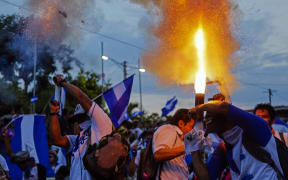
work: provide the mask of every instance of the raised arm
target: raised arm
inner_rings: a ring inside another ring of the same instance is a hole
[[[81,105],[84,109],[87,113],[92,105],[92,102],[88,96],[80,89],[76,86],[72,84],[66,82],[63,77],[62,75],[58,75],[53,78],[54,82],[57,86],[61,86],[65,88],[66,92],[67,92],[75,98]]]
[[[191,109],[193,112],[194,110],[198,113],[205,111],[206,111],[213,114],[221,114],[228,118],[227,119],[231,121],[240,127],[256,142],[260,145],[264,147],[269,141],[272,135],[272,133],[268,125],[264,120],[259,117],[240,109],[230,104],[224,102],[216,101],[212,101],[196,107]]]
[[[2,134],[1,134],[4,139],[4,142],[7,153],[10,158],[13,158],[15,155],[12,148],[8,134],[8,129],[6,129],[4,128],[2,132]]]
[[[68,138],[66,136],[62,136],[61,133],[61,131],[58,119],[59,105],[59,103],[58,102],[54,100],[53,103],[50,104],[50,117],[51,121],[49,131],[50,129],[50,137],[52,138],[53,144],[60,147],[69,148],[70,143],[69,142]]]
[[[249,113],[238,108],[232,105],[229,105],[229,110],[227,116],[228,119],[232,121],[240,127],[254,140],[260,145],[264,147],[269,141],[272,135],[272,133],[270,129],[268,124],[261,118],[251,113]]]

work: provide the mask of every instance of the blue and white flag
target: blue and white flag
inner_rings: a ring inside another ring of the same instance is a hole
[[[110,111],[110,116],[115,127],[118,128],[124,120],[125,114],[127,110],[130,98],[133,82],[134,75],[133,75],[108,90],[103,94],[106,102]]]
[[[32,96],[34,97],[30,98],[30,102],[33,103],[35,103],[38,99],[38,97],[36,96]]]
[[[283,121],[278,117],[277,118],[276,116],[275,121],[272,125],[272,128],[277,131],[281,133],[288,133],[288,124]]]
[[[138,111],[140,112],[135,112],[131,114],[131,117],[134,117],[139,116],[144,114],[144,112],[142,112]]]
[[[41,115],[35,115],[29,114],[31,115],[23,115],[14,120],[14,127],[15,133],[12,139],[11,144],[14,153],[17,153],[19,151],[29,151],[30,157],[34,158],[36,163],[43,165],[46,169],[47,177],[51,177],[54,175],[53,171],[49,162],[49,155],[48,142],[46,132],[45,120],[45,116]],[[7,161],[9,167],[9,171],[11,179],[16,180],[23,180],[23,173],[17,165],[10,163],[9,157]]]
[[[66,96],[65,88],[61,87],[55,86],[55,92],[54,97],[53,99],[59,102],[59,114],[61,117],[62,113],[62,109],[63,110],[65,106],[65,102]]]
[[[164,108],[162,108],[162,117],[167,116],[170,112],[174,110],[175,107],[178,102],[178,100],[177,100],[175,95],[172,99],[168,100]]]

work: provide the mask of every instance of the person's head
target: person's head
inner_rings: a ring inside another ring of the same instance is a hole
[[[265,120],[269,125],[271,127],[273,123],[276,116],[276,113],[273,107],[269,104],[257,104],[254,109],[253,113],[258,116]]]
[[[74,127],[74,134],[79,134],[79,133],[81,129],[85,129],[88,124],[89,127],[89,122],[87,122],[91,119],[90,118],[85,112],[85,111],[80,104],[78,104],[75,109],[74,114],[68,121],[72,123],[73,123]],[[83,125],[83,127],[80,126]]]
[[[25,171],[28,168],[32,168],[30,167],[34,166],[35,162],[34,158],[30,157],[29,153],[26,151],[21,151],[17,152],[13,158],[13,163],[17,164],[21,170]]]
[[[188,133],[189,131],[193,129],[194,125],[194,123],[197,117],[196,113],[190,113],[188,109],[180,109],[176,111],[176,112],[170,120],[170,122],[168,123],[178,126],[181,131],[182,131],[184,135]]]

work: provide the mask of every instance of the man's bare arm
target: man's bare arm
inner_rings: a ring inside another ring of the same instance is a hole
[[[159,150],[154,153],[154,157],[156,161],[161,162],[173,159],[179,156],[184,154],[185,153],[184,149],[184,145],[181,146],[173,148],[164,148]]]
[[[86,112],[88,112],[91,106],[92,106],[92,102],[88,96],[80,89],[76,86],[72,84],[68,83],[64,81],[63,82],[63,77],[62,75],[58,75],[53,78],[53,79],[56,85],[64,87],[67,92],[75,98],[79,102]]]
[[[12,148],[8,134],[8,129],[3,129],[3,131],[2,135],[4,139],[4,142],[7,153],[10,158],[13,158],[15,155]]]
[[[50,117],[51,121],[50,128],[50,134],[49,132],[51,139],[52,137],[53,144],[60,147],[69,148],[70,143],[69,142],[68,138],[66,136],[62,136],[57,114],[59,111],[59,103],[57,101],[53,101],[53,104],[50,105],[50,111],[52,115]]]

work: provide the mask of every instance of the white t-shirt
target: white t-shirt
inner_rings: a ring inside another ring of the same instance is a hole
[[[24,180],[38,180],[38,170],[37,166],[35,166],[31,169],[30,173],[30,177],[25,178],[25,177],[24,175]]]
[[[165,148],[173,148],[177,147],[182,146],[184,145],[183,136],[182,138],[183,133],[182,132],[178,127],[173,125],[167,124],[168,125],[163,125],[157,129],[153,136],[153,153],[154,153],[159,150]],[[173,159],[163,162],[162,168],[161,171],[161,179],[164,180],[170,180],[171,178],[174,180],[181,180],[188,179],[189,174],[187,164],[186,166],[185,159],[185,155],[181,155]]]
[[[243,131],[240,127],[236,126],[234,128],[228,131],[223,134],[223,139],[230,144],[234,144],[231,155],[233,160],[234,168],[230,166],[231,171],[231,176],[233,180],[251,179],[272,180],[278,180],[277,175],[271,166],[266,163],[261,162],[257,160],[247,151],[242,143],[242,139]],[[271,154],[271,157],[274,161],[277,167],[282,171],[280,164],[276,148],[276,144],[275,140],[273,136],[271,136],[270,140],[264,148],[267,151]]]
[[[87,147],[87,145],[88,133],[84,131],[86,130],[82,130],[79,136],[79,140],[77,140],[78,135],[69,135],[67,136],[69,140],[70,144],[70,148],[72,149],[71,165],[70,174],[70,180],[88,180],[93,179],[85,168],[82,160],[85,154]],[[103,137],[111,133],[112,133],[112,123],[110,119],[106,113],[94,102],[93,103],[88,113],[88,116],[90,116],[91,122],[91,144],[97,143]]]
[[[282,133],[283,137],[285,142],[283,142],[280,136],[280,133],[277,131],[273,131],[275,132],[274,136],[276,137],[281,141],[288,147],[288,134],[286,133]]]
[[[5,158],[0,154],[0,164],[2,168],[6,171],[9,171],[9,169],[6,162]]]

